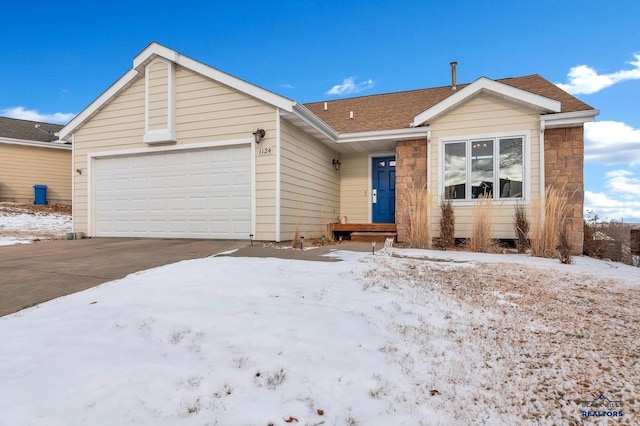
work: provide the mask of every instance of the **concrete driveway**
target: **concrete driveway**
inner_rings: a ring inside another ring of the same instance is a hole
[[[187,259],[202,258],[225,251],[246,246],[246,241],[203,240],[110,238],[93,238],[95,239],[46,241],[30,244],[6,246],[0,247],[0,317],[57,297],[90,288],[102,283],[122,278],[131,273]]]

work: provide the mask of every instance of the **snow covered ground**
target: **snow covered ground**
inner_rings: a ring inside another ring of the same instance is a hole
[[[37,240],[55,239],[64,238],[67,232],[71,232],[72,224],[71,215],[58,209],[50,210],[44,205],[41,209],[37,206],[27,206],[14,203],[6,203],[4,202],[0,204],[0,246],[17,244],[30,243]]]
[[[269,258],[215,257],[186,261],[134,274],[122,279],[0,318],[0,425],[293,425],[397,425],[634,424],[640,423],[640,347],[640,269],[578,256],[572,265],[521,255],[502,255],[393,249],[376,255],[343,251],[333,252],[342,262],[314,262]],[[623,418],[581,418],[583,401],[591,401],[601,394],[622,404]]]

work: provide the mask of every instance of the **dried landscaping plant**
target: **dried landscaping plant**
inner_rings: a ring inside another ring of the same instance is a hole
[[[492,206],[492,199],[490,195],[482,195],[477,198],[478,202],[474,205],[473,212],[473,228],[468,242],[468,246],[471,251],[478,252],[490,252],[495,251],[496,244],[491,237],[491,224],[489,216]]]
[[[407,192],[406,199],[408,219],[408,239],[412,247],[417,248],[430,248],[432,241],[430,221],[431,217],[431,211],[432,195],[431,191],[425,184],[421,189],[412,188]]]
[[[564,219],[560,225],[560,229],[558,235],[558,245],[557,247],[559,259],[563,264],[572,264],[571,250],[571,246],[568,237],[565,220]]]
[[[556,257],[558,251],[559,235],[564,227],[564,222],[568,209],[566,198],[560,194],[565,192],[564,186],[559,189],[549,185],[545,190],[544,202],[539,201],[535,202],[533,209],[535,220],[532,232],[531,249],[532,256],[551,258]]]
[[[444,199],[441,204],[440,233],[440,244],[446,249],[455,247],[455,217],[453,208],[449,199]]]
[[[518,253],[524,253],[528,250],[530,245],[529,236],[529,232],[530,226],[526,211],[522,204],[516,204],[515,208],[514,219],[514,226],[516,237],[516,246]]]

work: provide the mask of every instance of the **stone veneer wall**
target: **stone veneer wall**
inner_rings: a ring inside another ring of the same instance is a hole
[[[398,141],[396,145],[396,221],[398,234],[397,239],[401,242],[406,242],[408,239],[408,226],[407,199],[409,195],[409,191],[414,188],[421,188],[427,184],[427,139],[420,139],[422,140]]]
[[[583,126],[579,127],[552,129],[545,130],[544,135],[545,163],[545,185],[560,188],[564,187],[569,209],[567,220],[569,239],[574,254],[582,254],[583,250],[584,226],[583,212],[584,196],[584,183],[583,176],[584,154]]]

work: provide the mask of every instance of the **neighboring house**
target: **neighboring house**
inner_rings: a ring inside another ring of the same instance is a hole
[[[400,241],[407,238],[406,198],[409,189],[428,184],[434,193],[432,219],[436,237],[439,230],[439,204],[445,196],[453,198],[458,238],[470,236],[473,208],[483,190],[494,197],[491,217],[495,238],[514,238],[512,220],[515,204],[522,204],[531,212],[532,204],[543,196],[545,185],[564,184],[571,203],[570,236],[576,252],[582,248],[583,162],[583,122],[593,121],[598,112],[537,75],[497,80],[481,78],[469,84],[329,101],[303,105],[219,71],[153,42],[133,59],[133,67],[60,131],[61,140],[73,142],[74,198],[74,229],[95,236],[230,238],[280,241],[292,239],[297,232],[309,239],[326,233],[326,225],[345,215],[350,223],[396,223]]]
[[[71,152],[71,145],[67,143],[62,143],[58,140],[57,133],[63,126],[59,125],[32,121],[0,117],[0,201],[9,201],[25,203],[34,203],[34,185],[47,185],[47,199],[49,203],[64,204],[71,204],[72,197]]]

